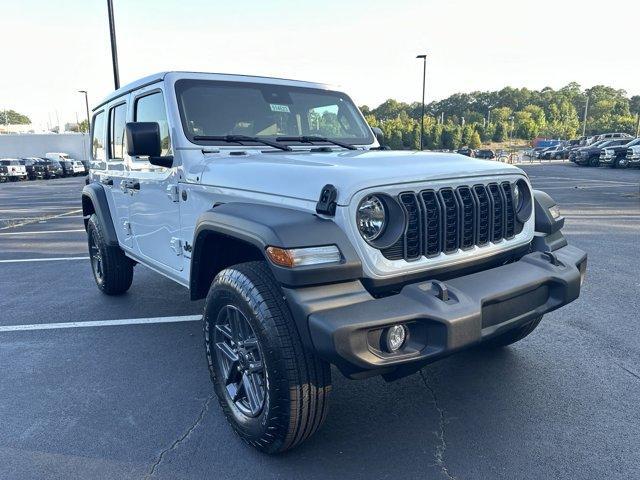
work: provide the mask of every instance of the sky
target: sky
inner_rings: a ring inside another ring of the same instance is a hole
[[[360,105],[376,106],[388,98],[409,102],[421,99],[422,65],[416,54],[428,54],[426,101],[440,100],[454,93],[498,89],[508,86],[540,89],[546,87],[559,88],[574,80],[584,87],[603,84],[626,90],[631,95],[640,94],[640,61],[637,22],[640,6],[638,0],[609,0],[603,3],[569,0],[385,0],[325,0],[321,1],[291,0],[114,0],[121,85],[160,70],[187,70],[272,76],[337,84]],[[37,128],[85,117],[84,99],[76,90],[88,90],[90,104],[95,104],[113,89],[106,0],[0,0],[0,109],[13,109],[29,116]]]

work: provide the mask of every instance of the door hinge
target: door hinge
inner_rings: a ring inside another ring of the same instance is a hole
[[[166,193],[169,198],[170,198],[172,202],[178,202],[179,200],[179,189],[177,185],[167,185],[166,189]]]
[[[181,256],[182,254],[182,243],[180,239],[176,237],[172,237],[170,241],[170,245],[171,249],[175,252],[177,256]]]
[[[132,234],[131,225],[129,221],[125,220],[122,223],[123,228],[126,235],[129,236]]]

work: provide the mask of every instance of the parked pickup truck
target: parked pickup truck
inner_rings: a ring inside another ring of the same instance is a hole
[[[239,437],[264,452],[281,452],[299,444],[315,432],[326,418],[331,382],[331,363],[350,379],[381,375],[389,381],[418,372],[424,365],[473,346],[498,349],[531,335],[546,314],[578,299],[586,268],[586,253],[568,244],[561,230],[565,222],[551,196],[533,189],[527,175],[516,166],[445,153],[382,150],[382,131],[371,128],[348,95],[327,85],[282,79],[216,74],[168,72],[150,76],[116,90],[93,109],[92,140],[94,166],[81,197],[93,275],[98,288],[107,295],[123,294],[131,287],[135,265],[141,263],[188,289],[191,300],[205,299],[202,323],[208,368],[222,411]]]
[[[599,159],[599,164],[602,166],[607,166],[613,168],[625,168],[628,164],[627,154],[629,149],[632,147],[640,145],[640,138],[636,138],[627,143],[612,147],[602,148]]]
[[[586,147],[583,147],[575,151],[575,156],[573,161],[578,165],[595,167],[599,166],[600,156],[602,149],[614,147],[628,143],[629,139],[618,138],[618,139],[602,140]]]
[[[627,149],[626,158],[627,162],[627,166],[636,166],[640,165],[640,145],[637,144]]]
[[[19,159],[9,158],[0,159],[0,173],[4,180],[12,181],[27,180],[28,177],[26,167],[20,163]]]

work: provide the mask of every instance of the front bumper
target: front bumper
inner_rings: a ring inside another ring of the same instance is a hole
[[[290,304],[295,301],[307,314],[308,331],[313,347],[319,356],[337,366],[345,375],[355,378],[379,374],[398,377],[416,370],[425,364],[504,332],[569,303],[578,298],[586,267],[586,253],[572,246],[564,246],[551,253],[535,251],[510,264],[444,281],[425,281],[407,285],[397,294],[382,298],[373,298],[358,281],[321,287],[325,293],[316,292],[291,298],[291,291],[287,295]],[[398,323],[404,324],[408,330],[408,339],[398,353],[385,353],[380,345],[380,338],[385,328]]]

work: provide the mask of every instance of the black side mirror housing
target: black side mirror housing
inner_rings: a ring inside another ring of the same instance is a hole
[[[154,165],[167,168],[171,168],[173,164],[173,156],[160,156],[161,152],[161,141],[159,124],[156,122],[128,122],[126,125],[126,131],[127,151],[129,156],[136,157],[149,157],[149,162]]]
[[[377,140],[381,147],[384,143],[384,135],[382,130],[378,127],[371,127],[372,130]]]
[[[380,146],[379,147],[380,150],[386,150],[390,149],[388,147],[384,145],[384,134],[382,130],[378,127],[371,127],[372,130]]]

